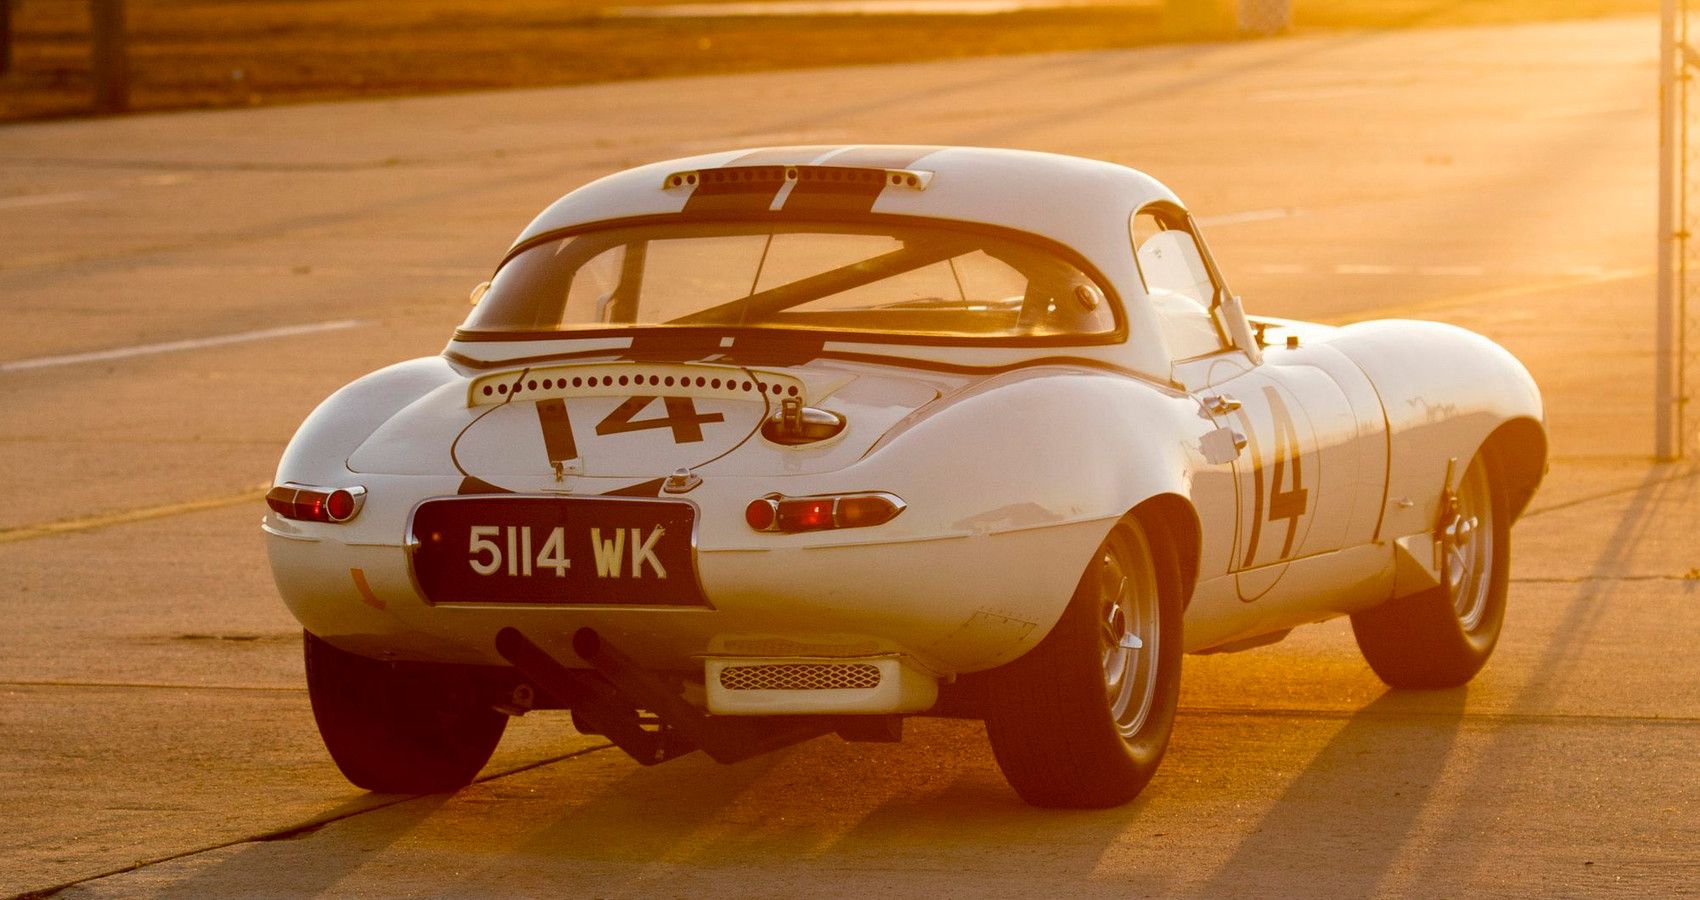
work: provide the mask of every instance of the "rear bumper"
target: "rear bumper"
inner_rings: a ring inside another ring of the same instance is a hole
[[[710,702],[725,712],[908,712],[931,696],[916,680],[990,668],[1018,657],[1039,641],[1059,616],[1110,521],[1085,521],[998,533],[895,542],[698,551],[699,578],[712,607],[618,607],[427,603],[416,588],[401,541],[391,544],[351,544],[270,521],[263,525],[277,588],[294,615],[309,631],[350,651],[377,657],[501,665],[494,638],[503,627],[520,627],[567,665],[583,665],[571,648],[571,634],[586,626],[610,637],[645,668],[707,676]],[[783,708],[791,692],[717,690],[716,666],[751,661],[849,659],[877,661],[885,688],[878,698],[819,695],[820,710]]]

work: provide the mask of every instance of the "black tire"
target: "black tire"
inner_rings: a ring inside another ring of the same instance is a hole
[[[1059,622],[1033,650],[1017,660],[987,674],[987,733],[998,765],[1013,788],[1030,805],[1057,808],[1109,808],[1129,802],[1146,786],[1160,764],[1172,732],[1182,661],[1182,599],[1176,556],[1169,541],[1149,539],[1137,520],[1119,522],[1100,547]],[[1112,636],[1117,627],[1109,606],[1113,593],[1117,603],[1149,609],[1149,614],[1123,612],[1129,630],[1145,635],[1142,649],[1129,649]],[[1109,588],[1116,566],[1126,577],[1117,588]],[[1137,590],[1151,590],[1149,602],[1131,596]],[[1149,699],[1135,703],[1134,690]],[[1123,678],[1112,677],[1118,662]]]
[[[1490,658],[1499,637],[1505,612],[1508,582],[1510,514],[1506,494],[1492,455],[1486,449],[1469,464],[1457,488],[1461,518],[1476,518],[1469,541],[1488,540],[1489,547],[1476,546],[1465,564],[1458,548],[1448,547],[1446,582],[1456,578],[1460,587],[1455,590],[1444,582],[1440,587],[1394,600],[1350,617],[1356,640],[1368,664],[1385,683],[1396,688],[1439,689],[1455,687],[1470,681]],[[1488,518],[1485,528],[1479,519]]]
[[[494,710],[471,667],[409,663],[390,663],[345,652],[304,631],[304,653],[310,701],[324,744],[347,779],[358,787],[385,793],[432,793],[453,791],[470,783],[491,756],[505,728],[507,717]]]

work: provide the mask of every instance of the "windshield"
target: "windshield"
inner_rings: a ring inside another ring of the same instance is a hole
[[[804,329],[839,332],[979,338],[1008,338],[1111,334],[1116,318],[1100,287],[1074,264],[1034,244],[1004,236],[928,224],[860,225],[809,223],[674,223],[590,231],[538,244],[509,259],[463,327],[465,332],[549,332],[649,326]]]

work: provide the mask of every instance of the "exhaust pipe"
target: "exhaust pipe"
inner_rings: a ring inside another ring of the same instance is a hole
[[[679,735],[666,730],[652,731],[643,728],[636,709],[622,699],[612,686],[561,665],[556,659],[516,629],[508,627],[497,633],[496,650],[529,680],[576,714],[591,730],[604,736],[642,765],[654,765],[690,752],[696,748],[679,740]]]
[[[678,729],[685,739],[719,762],[727,764],[735,763],[817,737],[833,731],[836,723],[828,717],[719,718],[707,716],[598,635],[593,629],[587,627],[575,632],[572,643],[575,653],[591,665],[621,693],[638,707],[653,713],[667,726]]]

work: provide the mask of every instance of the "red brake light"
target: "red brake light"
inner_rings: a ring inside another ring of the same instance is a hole
[[[356,503],[353,494],[345,489],[338,489],[326,496],[324,504],[325,511],[330,520],[338,522],[346,521],[352,517],[356,510]]]
[[[746,521],[754,530],[793,533],[842,528],[864,527],[882,524],[892,519],[906,507],[902,500],[887,492],[868,493],[788,498],[774,494],[752,501],[746,508]]]
[[[833,510],[836,498],[829,497],[780,500],[776,520],[779,530],[786,532],[797,532],[832,528],[834,523]]]
[[[777,500],[765,497],[754,500],[746,507],[745,514],[746,521],[752,529],[759,531],[769,530],[774,524],[777,513]]]
[[[363,487],[340,488],[328,490],[292,484],[277,485],[269,491],[266,498],[268,506],[280,516],[294,520],[340,523],[348,521],[357,515],[363,506],[365,491]]]

